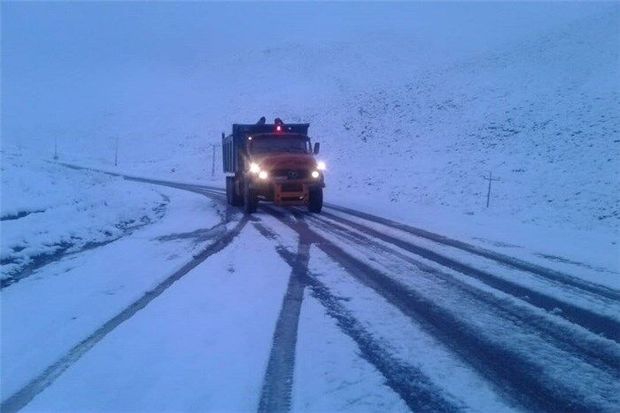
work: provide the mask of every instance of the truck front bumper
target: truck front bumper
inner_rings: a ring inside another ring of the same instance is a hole
[[[268,201],[272,201],[275,205],[284,206],[308,205],[310,194],[310,190],[316,188],[322,188],[325,186],[323,182],[309,181],[288,181],[253,181],[249,188],[256,190],[258,195],[262,198]]]

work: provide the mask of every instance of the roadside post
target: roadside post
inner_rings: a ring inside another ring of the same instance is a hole
[[[215,164],[216,148],[216,144],[211,144],[212,150],[212,161],[211,176],[213,179],[215,172]]]
[[[116,167],[118,164],[118,147],[119,141],[117,136],[115,139],[115,144],[114,161],[114,166]]]
[[[488,177],[483,175],[483,179],[488,180],[488,187],[486,203],[486,207],[489,208],[490,203],[490,199],[492,184],[493,181],[498,181],[501,179],[497,178],[493,178],[492,173],[490,170],[489,173]]]

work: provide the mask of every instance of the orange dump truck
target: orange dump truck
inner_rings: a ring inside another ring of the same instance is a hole
[[[319,142],[312,147],[308,132],[309,124],[285,124],[278,118],[273,124],[266,124],[263,117],[257,124],[233,124],[232,133],[227,136],[222,132],[223,166],[226,177],[226,191],[228,204],[235,206],[242,206],[246,213],[255,212],[259,201],[270,201],[277,205],[307,206],[309,211],[318,213],[322,210],[325,164],[316,160],[315,156],[319,151]]]

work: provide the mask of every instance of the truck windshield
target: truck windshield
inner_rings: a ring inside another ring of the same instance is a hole
[[[310,148],[308,139],[303,137],[295,136],[276,136],[256,137],[251,143],[249,148],[251,153],[255,154],[266,153],[288,152],[295,153],[309,153]]]

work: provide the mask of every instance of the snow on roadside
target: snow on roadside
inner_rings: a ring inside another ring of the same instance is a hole
[[[120,178],[84,171],[76,171],[48,162],[35,160],[17,153],[2,150],[1,225],[1,248],[2,278],[6,279],[38,266],[63,254],[78,252],[119,238],[141,226],[154,222],[162,217],[169,200],[153,187],[127,182]]]
[[[157,222],[138,229],[131,234],[107,245],[64,257],[39,269],[29,277],[2,290],[2,348],[0,376],[3,398],[8,397],[46,369],[103,324],[188,262],[223,233],[221,206],[201,195],[160,186],[160,191],[170,199],[163,217]],[[149,188],[144,183],[128,183],[139,188]]]

